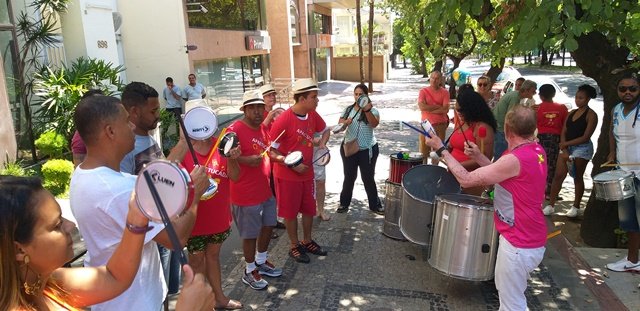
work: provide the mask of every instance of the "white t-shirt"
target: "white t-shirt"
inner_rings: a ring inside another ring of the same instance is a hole
[[[640,163],[640,114],[637,114],[636,109],[640,109],[638,105],[625,116],[623,112],[623,104],[620,103],[614,107],[613,114],[613,134],[616,141],[616,155],[618,163]],[[620,169],[627,171],[633,171],[638,176],[640,176],[640,165],[634,166],[621,166]],[[633,128],[634,118],[637,118],[635,127]]]
[[[70,188],[70,203],[73,214],[77,221],[80,232],[85,242],[88,252],[84,265],[93,267],[106,265],[108,261],[121,241],[126,222],[128,210],[128,202],[137,177],[126,173],[118,172],[106,167],[85,170],[78,166],[72,176]],[[106,302],[92,306],[92,310],[151,310],[155,311],[160,310],[165,296],[167,292],[156,243],[152,239],[165,227],[161,224],[153,223],[154,228],[146,234],[143,249],[140,266],[131,287],[117,297]]]
[[[199,83],[196,83],[195,86],[190,86],[192,85],[188,84],[183,88],[183,98],[187,98],[187,100],[200,99],[202,99],[206,94],[205,89],[203,85]]]

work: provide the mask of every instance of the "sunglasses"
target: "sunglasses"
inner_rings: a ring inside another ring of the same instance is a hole
[[[488,84],[486,83],[477,83],[478,86],[483,87],[488,86]]]
[[[628,91],[633,92],[635,92],[639,90],[638,86],[619,86],[617,91],[623,93]]]

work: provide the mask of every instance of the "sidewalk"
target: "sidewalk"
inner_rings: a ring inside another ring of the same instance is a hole
[[[329,145],[333,158],[327,167],[327,190],[326,205],[333,218],[327,222],[315,222],[314,239],[330,252],[326,257],[311,256],[311,264],[296,263],[287,255],[289,244],[285,231],[277,230],[281,237],[271,241],[270,260],[285,269],[282,278],[266,278],[271,283],[266,291],[255,291],[240,282],[244,264],[239,249],[237,265],[223,268],[223,287],[230,297],[243,301],[246,310],[495,310],[500,306],[493,281],[481,282],[462,281],[442,275],[429,265],[426,247],[390,239],[381,234],[384,218],[367,211],[365,190],[359,179],[355,184],[353,203],[347,214],[336,214],[343,175],[338,150],[342,134],[331,137]],[[549,241],[543,262],[533,274],[526,292],[530,310],[626,310],[640,310],[640,296],[638,292],[639,275],[609,272],[603,278],[604,264],[625,255],[626,250],[574,247],[562,234]],[[416,122],[420,119],[415,103],[418,90],[426,84],[426,79],[409,74],[409,69],[392,70],[390,80],[383,85],[375,83],[371,97],[381,114],[381,123],[375,132],[380,146],[380,154],[376,168],[376,179],[382,200],[384,195],[384,182],[389,175],[389,155],[402,150],[417,151],[417,136],[407,129],[400,131],[399,121]],[[336,124],[341,110],[353,102],[352,91],[356,83],[334,82],[321,83],[320,102],[318,111],[329,125]],[[567,197],[573,197],[572,182],[568,179],[563,190]],[[586,180],[588,190],[592,181]],[[549,228],[554,225],[549,218]]]

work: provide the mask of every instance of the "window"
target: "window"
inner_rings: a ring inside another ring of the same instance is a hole
[[[319,14],[321,13],[313,12],[312,18],[310,19],[311,23],[310,28],[312,32],[312,34],[329,34],[331,33],[330,22],[330,16]]]
[[[296,5],[295,0],[290,0],[290,4],[289,8],[290,12],[290,20],[291,38],[291,42],[294,43],[300,43],[299,28],[299,22],[298,24],[299,16],[299,12]]]
[[[228,30],[258,30],[263,28],[261,15],[260,0],[246,0],[242,1],[232,0],[211,0],[207,1],[200,1],[203,7],[207,8],[207,13],[201,12],[192,12],[188,13],[188,19],[189,27]]]

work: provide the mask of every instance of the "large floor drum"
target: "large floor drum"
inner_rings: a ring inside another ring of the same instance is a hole
[[[459,194],[437,196],[435,204],[435,210],[433,236],[429,260],[429,264],[438,271],[455,278],[474,281],[485,281],[493,278],[498,246],[498,234],[495,228],[493,217],[494,207],[485,199],[475,196]]]
[[[388,180],[385,181],[386,188],[385,195],[385,220],[383,226],[383,234],[388,237],[399,240],[406,240],[400,231],[398,224],[401,212],[401,206],[402,188],[401,184],[391,182]]]
[[[407,240],[420,245],[430,245],[431,228],[433,213],[433,203],[436,195],[444,194],[459,193],[461,190],[460,186],[455,177],[442,167],[430,165],[420,165],[412,168],[405,173],[402,179],[403,194],[402,197],[402,210],[399,224],[401,232]]]

